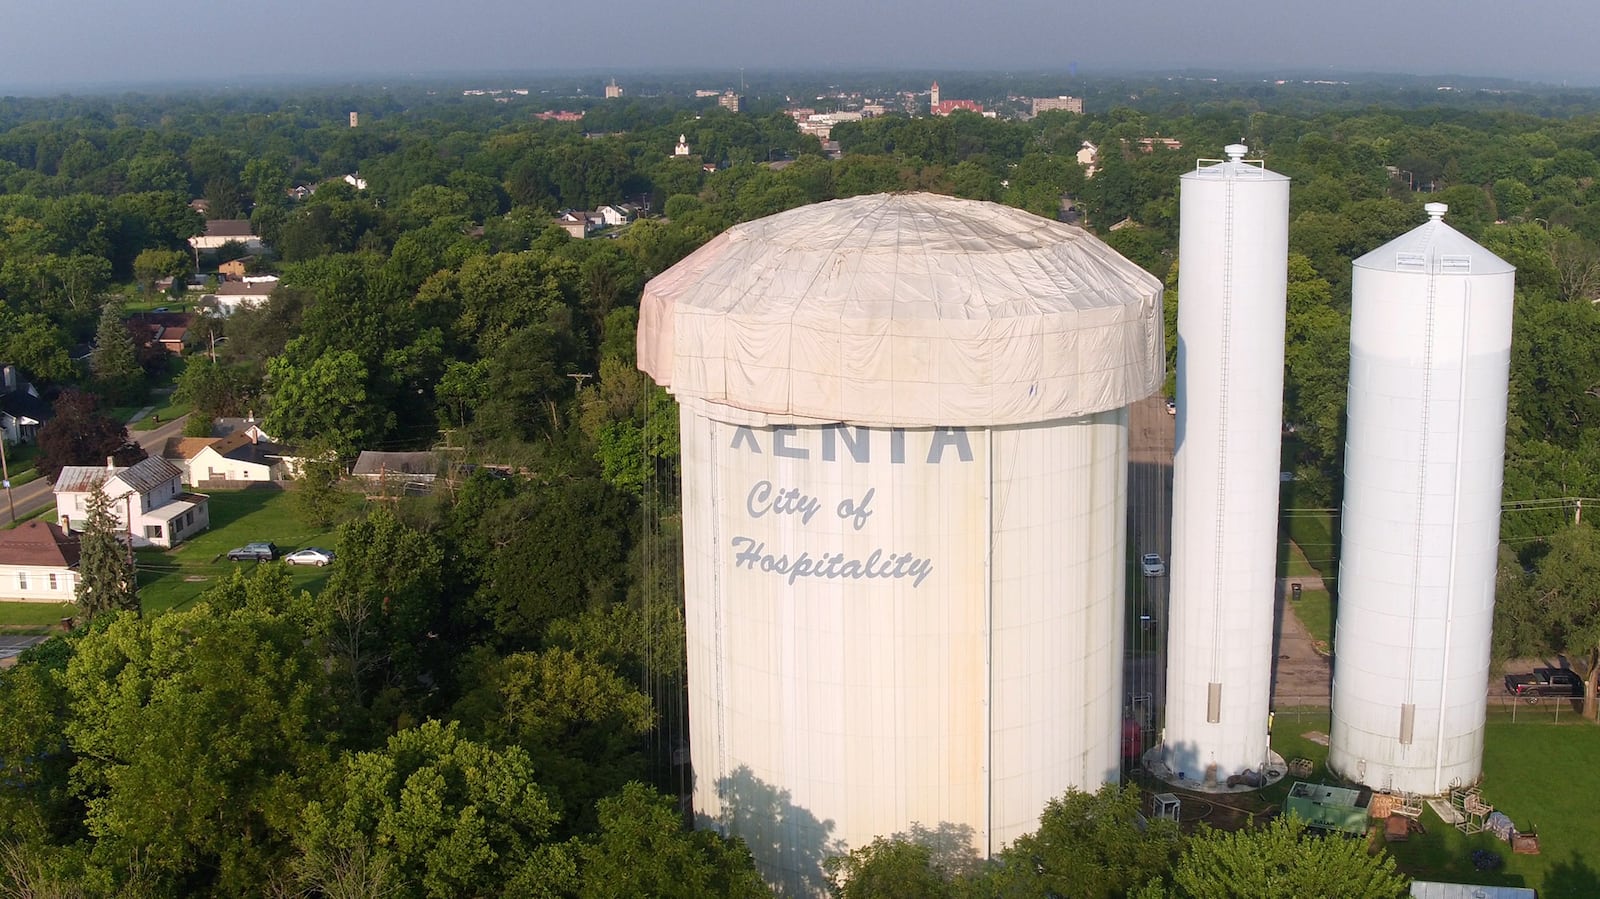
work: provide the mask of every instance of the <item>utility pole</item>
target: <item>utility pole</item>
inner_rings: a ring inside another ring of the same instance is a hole
[[[566,376],[576,381],[576,389],[581,391],[585,381],[594,377],[593,373],[571,373]]]
[[[11,521],[15,523],[15,510],[11,483],[9,476],[5,453],[5,441],[3,435],[0,435],[0,478],[3,478],[3,484],[5,489],[10,510]]]
[[[1575,499],[1575,512],[1574,525],[1581,525],[1582,498]]]

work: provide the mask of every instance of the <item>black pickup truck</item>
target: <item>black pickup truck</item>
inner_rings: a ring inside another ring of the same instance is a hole
[[[1507,674],[1505,680],[1507,692],[1534,704],[1546,696],[1570,697],[1583,695],[1584,683],[1577,673],[1567,669],[1537,668],[1529,674]]]

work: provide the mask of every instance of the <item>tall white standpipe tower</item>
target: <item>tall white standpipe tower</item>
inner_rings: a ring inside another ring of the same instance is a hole
[[[1176,441],[1164,762],[1191,781],[1259,768],[1266,760],[1274,611],[1286,295],[1289,179],[1243,159],[1246,146],[1229,145],[1227,161],[1199,167],[1181,178]]]
[[[1455,781],[1475,783],[1481,772],[1502,487],[1515,268],[1442,222],[1445,204],[1430,203],[1428,222],[1353,262],[1352,333],[1330,766],[1349,779],[1380,788],[1439,795]]]

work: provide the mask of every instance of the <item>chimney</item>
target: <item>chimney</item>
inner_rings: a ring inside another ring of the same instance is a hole
[[[116,467],[114,456],[106,456],[106,467],[108,472],[114,471]]]

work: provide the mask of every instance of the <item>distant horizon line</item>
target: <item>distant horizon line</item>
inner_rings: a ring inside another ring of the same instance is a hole
[[[1402,80],[1550,90],[1593,90],[1600,87],[1600,75],[1594,81],[1454,73],[1422,73],[1333,67],[1259,68],[1192,66],[1170,68],[1124,67],[1103,69],[1072,64],[1055,67],[978,68],[959,65],[900,67],[878,66],[818,67],[573,67],[542,69],[446,69],[418,72],[379,72],[244,74],[234,76],[240,83],[219,83],[214,79],[196,78],[131,80],[100,80],[0,83],[0,97],[111,96],[121,94],[198,93],[248,93],[287,88],[387,90],[391,83],[409,88],[475,79],[532,79],[575,78],[608,80],[613,77],[679,81],[704,77],[768,80],[780,78],[846,78],[852,76],[1031,78],[1062,77],[1087,82],[1135,78],[1213,79],[1224,82],[1269,80],[1314,81],[1335,77],[1353,84]]]

